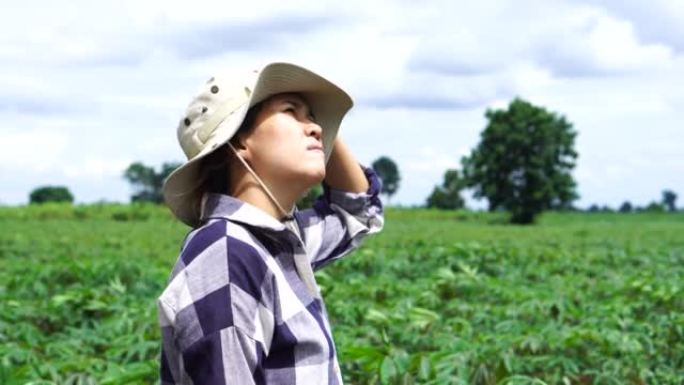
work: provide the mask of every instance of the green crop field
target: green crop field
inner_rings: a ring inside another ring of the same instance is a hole
[[[386,229],[348,257],[317,273],[330,316],[346,384],[684,384],[684,214],[617,214],[549,213],[542,216],[538,225],[522,227],[503,224],[501,214],[390,209],[386,214]],[[50,205],[33,207],[0,207],[0,384],[147,384],[157,382],[159,334],[155,301],[166,282],[187,228],[172,220],[164,208],[149,206],[105,205],[75,206]]]

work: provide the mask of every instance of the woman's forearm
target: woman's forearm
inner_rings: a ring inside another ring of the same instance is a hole
[[[331,155],[326,167],[326,173],[325,182],[334,189],[351,192],[366,192],[369,187],[368,182],[362,169],[346,144],[337,135]]]

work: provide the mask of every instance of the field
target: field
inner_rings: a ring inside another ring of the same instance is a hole
[[[385,230],[348,257],[317,273],[330,316],[346,384],[684,384],[684,214],[626,214],[548,213],[541,217],[539,225],[522,227],[503,224],[500,214],[388,209]],[[149,384],[157,381],[159,340],[155,301],[166,281],[187,228],[173,221],[165,209],[151,206],[101,205],[0,208],[0,384]]]

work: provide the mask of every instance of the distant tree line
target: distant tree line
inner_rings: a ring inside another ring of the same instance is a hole
[[[163,203],[163,194],[162,189],[164,181],[171,173],[171,172],[181,165],[178,163],[163,163],[158,171],[151,167],[147,166],[140,162],[134,162],[125,170],[123,177],[133,186],[134,193],[131,197],[131,202],[142,202]]]
[[[626,201],[621,204],[617,210],[615,210],[606,205],[600,206],[597,204],[593,204],[587,208],[586,212],[614,212],[616,211],[621,213],[642,212],[677,212],[678,210],[676,205],[677,195],[674,191],[667,189],[662,191],[662,196],[661,201],[653,201],[642,207],[638,206],[633,206],[631,202]]]
[[[579,210],[572,204],[579,197],[576,191],[576,183],[571,174],[578,156],[573,144],[577,133],[570,122],[563,116],[518,98],[514,98],[506,109],[487,109],[485,113],[487,123],[480,136],[480,140],[470,154],[461,158],[461,169],[446,169],[441,185],[436,186],[426,200],[426,207],[441,209],[464,209],[466,204],[460,193],[466,189],[472,189],[474,198],[488,200],[488,211],[508,211],[511,223],[532,224],[540,213],[549,210]],[[140,162],[133,162],[122,175],[133,187],[132,202],[163,202],[162,188],[164,181],[180,163],[163,163],[158,171]],[[382,156],[372,162],[372,167],[382,181],[382,192],[389,202],[399,189],[401,178],[397,164],[388,156]],[[635,207],[627,200],[616,210],[625,213],[638,211],[675,212],[677,194],[670,189],[662,190],[662,200],[649,203],[644,207]],[[31,192],[30,202],[63,201],[73,202],[73,197],[65,186],[44,186]],[[315,186],[297,202],[299,207],[309,207],[322,191],[321,186]],[[591,212],[614,211],[606,205],[593,204],[586,211]]]

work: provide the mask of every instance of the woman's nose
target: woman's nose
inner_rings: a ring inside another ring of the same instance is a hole
[[[314,136],[316,139],[320,141],[321,139],[322,132],[322,128],[316,123],[312,121],[307,124],[307,135],[312,136]]]

